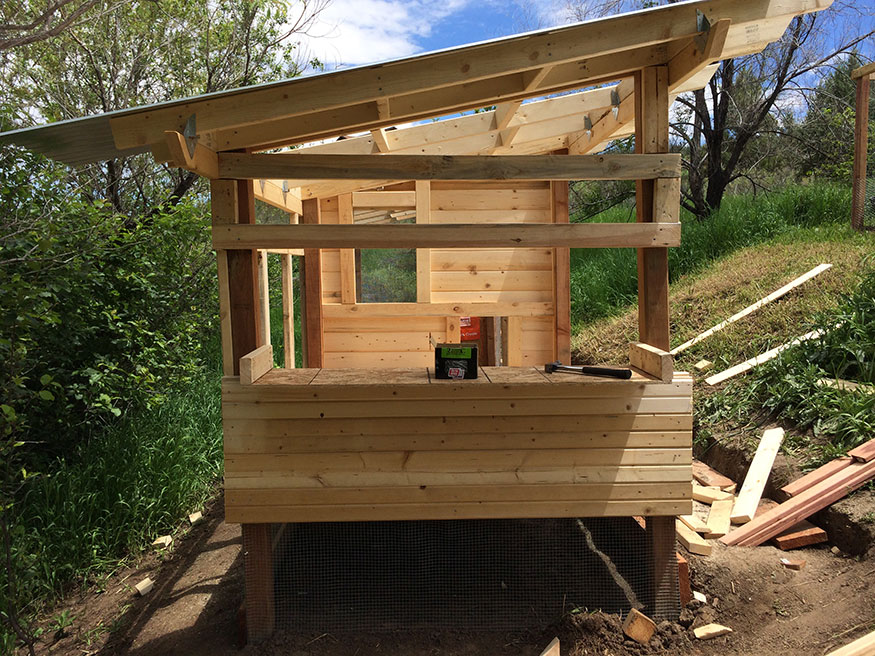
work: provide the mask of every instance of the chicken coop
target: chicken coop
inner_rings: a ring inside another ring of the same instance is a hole
[[[674,370],[669,351],[668,249],[680,245],[681,160],[669,140],[670,107],[675,96],[707,85],[720,60],[760,51],[783,34],[793,17],[829,6],[825,0],[696,0],[383,63],[165,103],[9,133],[1,137],[73,165],[150,151],[157,160],[196,172],[211,181],[212,237],[217,256],[224,376],[222,386],[226,521],[242,525],[248,638],[264,640],[296,605],[288,601],[309,567],[292,577],[282,563],[287,546],[313,527],[330,524],[321,554],[353,539],[344,525],[431,525],[425,541],[460,521],[522,537],[532,526],[513,529],[501,521],[636,518],[638,535],[623,541],[609,573],[617,582],[623,557],[647,580],[636,599],[656,617],[678,614],[675,516],[691,512],[692,379]],[[629,380],[545,371],[547,362],[570,363],[570,253],[571,248],[633,248],[637,250],[639,341],[630,345],[628,362],[603,363],[630,369]],[[635,180],[637,221],[627,223],[569,222],[569,181]],[[365,298],[366,250],[408,250],[410,295],[406,300]],[[478,326],[479,376],[468,381],[435,377],[435,344],[464,343],[470,326]],[[270,340],[267,259],[271,253],[282,258],[284,366],[277,366]],[[256,222],[256,200],[280,209],[287,223]],[[606,150],[612,139],[634,135],[634,154]],[[299,295],[301,340],[295,344],[293,296]],[[596,528],[580,526],[592,551],[611,560],[591,543]],[[402,565],[382,573],[393,578]]]

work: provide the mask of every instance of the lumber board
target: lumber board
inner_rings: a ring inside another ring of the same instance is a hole
[[[689,553],[706,556],[710,555],[713,547],[705,540],[681,521],[677,521],[676,525],[677,539]]]
[[[295,434],[293,428],[286,424],[279,430],[290,434],[281,435],[274,431],[269,434],[248,434],[236,425],[226,426],[224,444],[226,454],[274,453],[398,451],[403,450],[466,450],[512,450],[592,448],[684,448],[690,445],[690,433],[682,431],[645,431],[626,433],[618,431],[581,433],[573,432],[550,432],[533,434],[521,432],[497,434],[488,433],[446,434],[422,434],[411,430],[388,433],[355,434],[339,436],[312,436],[305,434]]]
[[[830,652],[827,656],[871,656],[875,651],[875,630],[842,647]]]
[[[869,101],[870,95],[870,74],[861,75],[856,79],[854,141],[854,155],[852,175],[852,195],[851,222],[852,228],[861,231],[863,227],[865,210],[868,160]]]
[[[694,629],[694,634],[697,639],[706,640],[730,634],[733,632],[731,628],[715,623],[711,623]]]
[[[678,519],[688,527],[695,532],[704,534],[709,531],[708,524],[696,515],[692,514],[678,516]]]
[[[397,431],[403,434],[427,434],[453,432],[478,434],[528,432],[534,435],[547,432],[630,431],[690,431],[692,427],[692,418],[690,413],[645,414],[640,413],[624,415],[586,416],[565,415],[551,418],[547,423],[542,416],[499,416],[465,417],[448,415],[440,422],[424,422],[417,418],[408,419],[404,421],[381,418],[362,418],[355,423],[356,432],[379,435]],[[315,436],[350,434],[350,425],[347,419],[274,419],[259,418],[252,419],[224,421],[225,431],[242,436],[281,436],[290,434],[305,433]]]
[[[689,562],[680,553],[676,552],[676,558],[678,566],[678,589],[681,606],[684,607],[692,600],[692,592],[690,582]]]
[[[859,391],[868,394],[875,393],[875,385],[871,384],[853,382],[842,379],[822,378],[817,381],[817,385],[836,389],[844,391],[856,392]]]
[[[745,373],[755,367],[776,357],[782,352],[805,341],[820,337],[825,331],[821,328],[796,338],[782,345],[772,349],[712,376],[704,380],[709,385],[716,385],[740,374]]]
[[[607,483],[616,484],[631,483],[640,484],[674,482],[679,489],[684,489],[684,466],[678,465],[662,466],[623,466],[614,468],[596,467],[561,468],[514,472],[509,471],[475,472],[345,472],[325,471],[317,475],[292,472],[252,472],[225,470],[225,489],[274,489],[367,487],[388,486],[515,485],[533,486],[540,485]],[[687,500],[683,512],[688,512],[691,504]]]
[[[852,463],[852,458],[850,456],[837,458],[815,470],[811,471],[795,481],[781,488],[781,490],[789,496],[796,496],[801,492],[829,478],[836,473],[844,469]]]
[[[777,547],[783,550],[789,550],[821,543],[828,541],[828,534],[821,528],[816,526],[805,520],[803,520],[775,537],[773,541]]]
[[[507,301],[496,302],[451,302],[426,304],[408,303],[375,303],[348,305],[326,305],[323,309],[323,316],[328,319],[371,318],[403,319],[415,317],[476,316],[480,317],[505,316],[540,317],[553,317],[555,305],[551,302]]]
[[[730,518],[733,508],[733,502],[730,498],[726,500],[717,500],[712,503],[707,523],[707,529],[703,536],[706,538],[718,538],[728,534],[730,527]]]
[[[364,191],[352,193],[353,207],[358,208],[383,209],[390,210],[411,209],[416,207],[416,193],[408,191],[395,191],[388,190],[384,191]]]
[[[166,144],[170,154],[171,162],[174,166],[194,172],[201,176],[211,179],[219,178],[219,162],[216,152],[206,147],[200,142],[195,143],[193,155],[189,153],[186,137],[175,131],[165,131]]]
[[[868,76],[875,73],[875,62],[873,62],[860,67],[853,70],[851,74],[851,78],[856,80],[864,76]]]
[[[649,516],[672,516],[683,510],[686,503],[676,500],[639,500],[630,501],[509,502],[430,504],[377,504],[349,506],[314,505],[306,506],[227,506],[225,521],[230,523],[281,522],[323,522],[328,518],[332,521],[401,521],[457,519],[494,519],[532,517],[624,517],[643,511]]]
[[[693,483],[693,499],[694,499],[703,503],[711,504],[716,501],[731,500],[734,498],[732,494],[721,490],[718,488],[706,487]]]
[[[694,459],[692,465],[693,478],[701,485],[705,487],[717,487],[726,492],[735,492],[736,483],[729,478],[721,474],[706,464],[698,460]]]
[[[751,521],[756,513],[757,507],[772,469],[774,462],[784,438],[784,430],[780,428],[772,428],[764,432],[732,510],[731,519],[733,523],[743,523]]]
[[[273,350],[271,344],[266,344],[241,357],[239,366],[240,374],[240,381],[242,385],[250,385],[270,370],[273,366]]]
[[[629,344],[629,358],[631,366],[636,368],[655,377],[664,382],[671,382],[674,370],[673,363],[673,359],[670,353],[661,349],[647,344],[634,342]]]
[[[742,310],[693,338],[671,350],[671,354],[675,355],[700,342],[735,322],[751,314],[762,307],[781,298],[794,289],[831,268],[832,264],[825,263],[819,265],[763,298],[748,306]]]
[[[847,454],[857,461],[868,462],[875,459],[875,438],[849,451]]]
[[[458,485],[343,487],[323,488],[319,487],[288,489],[230,489],[226,491],[227,502],[235,506],[334,505],[356,505],[410,503],[428,504],[435,503],[468,503],[552,501],[560,502],[575,501],[631,501],[641,499],[684,499],[683,487],[675,483],[616,483],[536,485]]]
[[[271,344],[270,306],[270,300],[268,266],[268,256],[267,252],[260,249],[257,253],[259,308],[260,323],[259,342],[262,344]]]
[[[560,642],[558,637],[554,637],[544,650],[541,652],[540,656],[561,656],[560,646]]]
[[[356,304],[356,258],[354,249],[345,248],[340,250],[340,288],[341,304]],[[354,225],[352,194],[343,194],[338,197],[338,223],[342,225]]]
[[[875,476],[875,460],[868,463],[853,462],[847,467],[804,491],[720,539],[725,545],[756,546],[772,538],[818,511],[830,505],[864,484]]]
[[[552,338],[554,349],[552,361],[559,361],[565,364],[571,364],[571,321],[570,317],[571,307],[570,276],[570,249],[566,247],[558,247],[554,249],[552,289],[554,294],[553,298],[554,306],[556,310]],[[552,195],[551,218],[554,223],[565,224],[569,223],[569,186],[567,182],[551,182]],[[527,276],[532,276],[533,272],[527,272]]]
[[[304,294],[303,301],[304,311],[302,319],[302,337],[304,344],[304,352],[306,356],[305,367],[321,367],[323,363],[324,352],[323,345],[323,301],[322,296],[323,290],[322,251],[318,248],[307,248],[304,252]],[[321,223],[321,201],[309,199],[302,202],[303,212],[301,218],[301,223],[309,226],[316,227]],[[353,226],[343,226],[348,229]]]
[[[680,155],[667,153],[648,154],[556,155],[380,155],[346,155],[302,154],[295,151],[289,153],[219,153],[217,177],[229,179],[290,178],[306,178],[316,180],[354,180],[377,179],[413,180],[630,180],[680,177]],[[184,168],[189,164],[188,160],[174,163]],[[203,176],[213,169],[195,171]]]
[[[215,249],[325,248],[506,248],[510,247],[643,248],[677,246],[680,242],[680,223],[631,224],[627,223],[586,223],[582,224],[478,224],[354,225],[229,225],[213,226],[213,245]]]

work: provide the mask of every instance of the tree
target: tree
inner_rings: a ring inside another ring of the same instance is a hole
[[[89,13],[101,0],[49,0],[41,2],[14,2],[4,3],[0,11],[0,51],[30,44],[57,36],[66,29],[84,20]]]
[[[680,143],[687,177],[683,192],[683,206],[702,219],[719,207],[728,187],[738,180],[746,180],[757,188],[757,176],[763,165],[776,166],[775,158],[788,155],[785,142],[770,137],[788,136],[783,128],[794,121],[800,106],[804,106],[814,72],[866,43],[875,32],[871,28],[860,34],[860,25],[871,25],[875,12],[871,5],[859,6],[850,0],[837,0],[829,10],[795,17],[782,39],[766,47],[762,53],[723,61],[705,89],[680,96],[677,100],[680,108],[671,126],[674,143]],[[567,8],[570,19],[584,20],[658,3],[638,0],[571,0]]]
[[[72,25],[53,38],[20,46],[7,55],[2,77],[13,105],[31,108],[23,122],[57,121],[239,87],[299,74],[307,64],[294,38],[308,29],[328,0],[301,0],[289,4],[276,0],[219,0],[207,3],[200,0],[130,0],[123,6],[112,0],[99,0],[93,9],[101,18]],[[115,210],[130,216],[147,215],[161,205],[178,202],[198,181],[194,174],[156,165],[150,156],[134,156],[83,167],[72,173],[87,198],[108,200]]]

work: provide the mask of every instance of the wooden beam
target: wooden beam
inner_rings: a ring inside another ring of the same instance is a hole
[[[678,178],[680,174],[680,155],[665,153],[650,155],[589,155],[579,156],[557,155],[481,156],[399,155],[311,155],[291,153],[257,154],[223,153],[219,155],[219,177],[242,179],[265,178],[291,178],[330,179],[463,180],[643,180],[658,178]]]
[[[417,248],[416,253],[416,269],[417,303],[431,303],[431,254],[428,248]],[[416,181],[415,186],[416,218],[416,225],[428,225],[431,221],[431,185],[429,181]]]
[[[281,261],[283,324],[284,367],[288,369],[295,368],[295,341],[294,318],[294,293],[292,256],[288,254],[282,254]]]
[[[516,316],[508,316],[506,323],[507,328],[506,343],[506,348],[504,353],[506,366],[514,367],[518,367],[522,365],[522,351],[523,347],[522,326],[521,318]]]
[[[712,503],[707,522],[707,529],[703,537],[710,539],[722,537],[730,531],[731,515],[733,508],[733,502],[730,498],[726,500],[717,500]]]
[[[554,315],[552,303],[528,302],[499,302],[490,303],[486,302],[464,303],[433,303],[429,304],[407,303],[371,303],[346,306],[339,304],[328,304],[323,307],[323,317],[332,319],[356,317],[369,318],[394,318],[410,316],[424,317],[459,316],[498,317],[509,316],[532,317],[549,317]]]
[[[243,356],[240,360],[240,382],[244,385],[249,385],[253,383],[273,368],[273,350],[271,344],[266,344]]]
[[[852,457],[840,457],[833,460],[817,469],[810,472],[789,484],[781,488],[781,491],[792,497],[829,478],[836,473],[849,466],[853,462]]]
[[[304,317],[305,321],[303,339],[305,340],[307,360],[305,366],[311,368],[319,368],[323,367],[322,274],[322,261],[321,250],[317,247],[305,247],[304,264],[305,274],[304,285],[305,289],[304,300],[306,307]],[[320,226],[321,218],[319,200],[309,199],[303,201],[302,226],[275,226],[285,228],[318,228],[330,226]],[[343,226],[342,229],[351,229],[355,226]]]
[[[243,523],[242,528],[242,549],[244,560],[244,573],[246,624],[247,636],[250,643],[258,643],[268,638],[273,633],[275,625],[275,605],[272,540],[271,523]]]
[[[852,190],[852,212],[851,219],[852,227],[857,230],[862,230],[865,210],[866,195],[868,146],[869,103],[870,89],[870,76],[866,74],[858,77],[856,85],[855,108],[854,154]]]
[[[826,331],[822,330],[816,330],[808,333],[778,347],[772,349],[712,376],[704,381],[709,385],[716,385],[735,376],[746,372],[758,365],[777,357],[780,353],[798,344],[821,336]]]
[[[872,62],[856,69],[852,71],[851,76],[852,79],[859,79],[863,77],[872,75],[875,71],[875,62]]]
[[[701,36],[692,38],[690,43],[668,62],[668,83],[670,90],[680,87],[712,63],[720,58],[724,47],[731,23],[731,19],[721,19],[709,27],[704,40]]]
[[[849,451],[848,450],[848,455],[852,457],[855,461],[868,462],[875,459],[875,440],[871,440],[867,442]]]
[[[260,329],[260,308],[258,300],[258,270],[256,253],[254,248],[236,246],[227,249],[232,346],[235,374],[239,373],[239,359],[262,344],[259,337]],[[251,181],[236,180],[237,219],[238,223],[233,225],[214,225],[214,230],[243,227],[248,228],[255,228],[254,196]]]
[[[174,131],[165,131],[166,144],[169,150],[172,165],[181,168],[194,172],[203,177],[210,179],[218,178],[218,158],[216,153],[199,143],[195,143],[194,154],[190,154],[186,138],[181,133]]]
[[[216,226],[213,231],[213,246],[218,249],[270,248],[492,248],[556,247],[591,248],[629,247],[633,248],[678,246],[680,238],[680,224],[587,223],[582,224],[462,224],[372,225],[288,225]]]
[[[554,341],[554,359],[564,364],[571,364],[571,324],[570,311],[571,305],[570,282],[570,248],[563,246],[559,246],[554,249],[553,266],[553,297],[555,310]],[[552,181],[551,186],[551,217],[554,224],[567,225],[569,221],[569,196],[568,183],[564,181]]]
[[[707,330],[690,340],[672,349],[670,353],[675,355],[698,343],[729,325],[749,315],[758,309],[782,297],[797,287],[832,267],[832,264],[821,264],[775,291]]]
[[[639,341],[666,351],[670,350],[669,337],[668,253],[665,248],[644,247],[638,251],[638,288]],[[635,143],[636,153],[665,153],[669,150],[668,131],[669,127],[668,110],[668,71],[666,66],[646,68],[635,76]],[[637,220],[639,224],[654,223],[655,195],[653,180],[639,179],[636,183],[636,198]]]
[[[827,656],[871,656],[875,651],[875,630],[844,646],[829,653]]]
[[[260,310],[259,339],[261,344],[268,345],[271,343],[271,332],[269,294],[269,286],[268,259],[267,252],[263,250],[257,250],[258,284],[259,306]]]
[[[409,191],[365,191],[352,193],[352,202],[354,208],[366,208],[392,210],[397,210],[416,207],[416,196],[415,192]]]
[[[300,188],[292,188],[287,186],[287,190],[283,189],[282,182],[278,183],[272,180],[258,179],[255,183],[254,187],[256,198],[261,201],[290,213],[300,215],[302,211],[300,192]]]
[[[459,317],[452,316],[446,318],[446,343],[456,344],[461,342],[461,326]]]
[[[341,304],[356,304],[356,272],[355,249],[351,248],[342,248],[340,254]],[[353,203],[352,194],[347,193],[338,196],[338,204],[339,224],[352,226],[354,222],[353,211]]]
[[[765,431],[747,473],[746,477],[733,507],[731,517],[732,523],[746,523],[753,519],[779,449],[784,437],[784,432],[782,428],[773,428]]]
[[[390,153],[390,147],[386,137],[385,128],[380,128],[371,131],[371,135],[378,152],[383,153]]]

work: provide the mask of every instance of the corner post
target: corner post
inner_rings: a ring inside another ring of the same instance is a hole
[[[664,248],[644,248],[638,250],[638,283],[639,341],[666,351],[669,347],[668,249]],[[655,65],[636,72],[634,80],[635,98],[635,153],[665,153],[669,151],[669,120],[668,67]],[[648,604],[651,614],[658,616],[673,614],[677,607],[677,576],[675,526],[676,518],[671,516],[648,516],[646,520],[648,562],[650,566],[650,596]],[[653,180],[638,180],[636,184],[637,222],[650,222],[669,219],[661,210],[666,205],[664,196],[668,193],[680,194],[677,185],[662,185]]]

